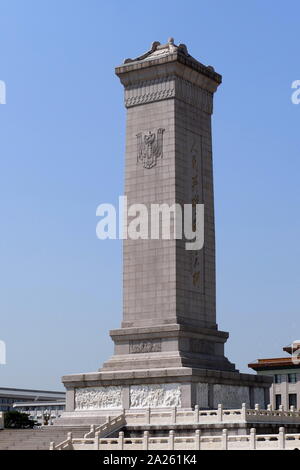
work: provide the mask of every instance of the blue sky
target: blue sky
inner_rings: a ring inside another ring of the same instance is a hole
[[[113,71],[126,57],[134,57],[148,50],[152,41],[165,42],[170,35],[187,45],[191,54],[206,65],[213,65],[223,76],[223,83],[215,97],[213,128],[217,246],[217,298],[219,327],[231,333],[226,349],[227,356],[243,371],[247,371],[247,363],[257,358],[281,355],[281,347],[300,337],[299,324],[300,296],[299,146],[300,105],[291,104],[291,83],[300,78],[299,61],[299,2],[218,0],[214,2],[194,0],[168,2],[77,0],[0,0],[0,36],[1,46],[0,77],[7,85],[7,105],[0,105],[1,158],[0,163],[0,205],[1,221],[0,248],[0,338],[7,344],[7,365],[0,367],[0,385],[5,386],[61,389],[60,378],[63,374],[97,370],[112,353],[112,344],[107,331],[120,325],[122,310],[121,292],[122,250],[120,241],[101,241],[96,238],[96,207],[103,202],[116,203],[123,190],[125,111],[123,107],[123,89]]]

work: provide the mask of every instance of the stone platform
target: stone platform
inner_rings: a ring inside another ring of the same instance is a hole
[[[67,404],[66,411],[58,422],[69,424],[74,423],[75,418],[79,425],[97,423],[103,416],[120,414],[120,410],[126,409],[130,410],[150,408],[155,409],[162,409],[174,407],[185,409],[191,409],[196,405],[203,409],[214,409],[221,403],[228,408],[240,408],[244,402],[248,407],[253,407],[256,403],[265,409],[269,402],[269,385],[271,380],[266,381],[265,378],[248,374],[241,374],[237,372],[228,372],[203,369],[180,368],[166,369],[146,369],[123,371],[100,372],[70,375],[62,377],[67,390]]]
[[[165,450],[218,450],[293,449],[300,449],[300,412],[292,409],[288,411],[280,410],[274,411],[269,404],[267,411],[256,404],[255,409],[248,409],[244,403],[242,408],[233,410],[225,409],[220,404],[216,410],[201,411],[197,405],[194,410],[187,410],[174,408],[158,410],[153,409],[141,410],[124,410],[118,417],[107,416],[105,423],[99,426],[92,425],[89,432],[79,438],[70,433],[61,443],[52,442],[50,446],[51,450]]]

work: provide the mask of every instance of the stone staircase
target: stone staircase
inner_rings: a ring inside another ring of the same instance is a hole
[[[15,429],[17,430],[10,429],[0,430],[0,450],[49,450],[50,442],[62,442],[67,438],[67,434],[71,432],[72,436],[80,438],[86,433],[90,432],[90,426],[72,427],[44,426],[44,427],[33,429]]]
[[[106,437],[117,431],[120,431],[126,424],[126,417],[124,412],[120,415],[115,417],[108,416],[108,418],[106,422],[105,422],[99,426],[91,425],[90,432],[84,435],[84,439],[85,438],[95,437],[96,433],[97,433],[99,437]]]
[[[85,433],[84,436],[75,436],[73,432],[69,431],[66,438],[58,444],[53,440],[51,441],[50,446],[50,450],[73,450],[73,442],[94,442],[95,438],[97,440],[101,437],[109,436],[124,428],[126,425],[126,421],[125,412],[120,415],[115,417],[108,416],[108,420],[99,426],[91,425],[89,432]]]

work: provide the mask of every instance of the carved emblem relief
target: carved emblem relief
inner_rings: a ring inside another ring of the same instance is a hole
[[[194,85],[188,81],[174,76],[170,76],[167,78],[162,78],[151,80],[142,81],[126,87],[125,92],[125,105],[127,108],[153,102],[175,98],[176,98],[204,111],[209,114],[212,114],[213,108],[213,93],[205,90]]]
[[[141,133],[137,134],[137,162],[142,164],[145,169],[150,169],[156,166],[158,159],[163,157],[163,134],[165,129],[160,128],[155,132],[150,131],[146,133]]]
[[[139,385],[130,387],[130,408],[167,407],[181,407],[181,391],[180,384],[154,384],[152,385]]]
[[[129,352],[132,353],[146,353],[157,352],[161,352],[161,341],[159,340],[147,340],[143,341],[131,341],[129,345]]]
[[[106,387],[93,387],[79,388],[75,389],[75,410],[95,410],[115,408],[122,408],[122,388],[117,386],[108,386]]]

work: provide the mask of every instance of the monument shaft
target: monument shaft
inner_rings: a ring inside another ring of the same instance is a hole
[[[211,72],[216,81],[207,77],[207,89],[200,88],[199,80],[193,83],[179,75],[183,71],[177,62],[168,64],[170,69],[160,70],[164,65],[151,66],[151,60],[147,64],[152,75],[143,80],[144,69],[135,69],[124,72],[116,69],[125,87],[125,103],[127,107],[127,126],[125,192],[129,205],[140,203],[147,205],[150,209],[150,204],[175,204],[205,204],[205,242],[203,250],[186,250],[184,240],[132,240],[128,239],[124,241],[124,313],[122,326],[127,327],[176,323],[193,325],[197,327],[216,328],[215,295],[215,256],[211,129],[211,119],[213,95],[212,89],[217,86],[220,76]],[[154,140],[161,129],[162,135],[162,146],[160,158],[154,159],[150,168],[146,165],[144,160],[138,158],[139,138],[148,154],[155,153],[144,141],[150,134]]]
[[[114,358],[104,365],[104,369],[145,368],[145,356],[123,356],[129,354],[148,353],[147,366],[161,367],[161,361],[156,353],[163,353],[166,366],[191,366],[234,371],[234,366],[224,358],[224,344],[229,334],[217,330],[216,320],[215,279],[215,241],[213,187],[211,120],[213,108],[213,95],[221,81],[221,76],[210,67],[205,67],[190,56],[184,45],[175,46],[172,40],[167,44],[162,46],[155,43],[147,54],[116,68],[116,72],[125,88],[125,105],[127,109],[125,183],[128,207],[134,204],[145,204],[150,214],[151,204],[164,205],[168,207],[178,204],[184,209],[187,204],[193,205],[192,226],[196,223],[195,214],[196,204],[204,204],[204,247],[200,250],[187,250],[185,238],[168,240],[161,239],[124,239],[124,277],[123,281],[124,305],[122,328],[110,333],[116,345]],[[167,222],[162,218],[162,224]]]

